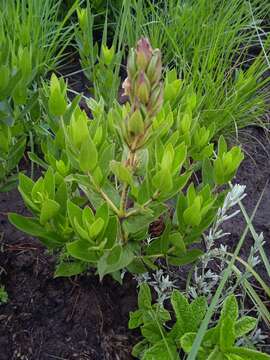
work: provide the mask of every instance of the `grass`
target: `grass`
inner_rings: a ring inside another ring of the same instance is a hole
[[[125,45],[132,46],[142,33],[149,38],[154,47],[160,47],[166,64],[168,68],[176,67],[179,75],[183,80],[182,93],[176,105],[178,107],[187,91],[192,89],[196,92],[198,100],[196,110],[203,124],[215,123],[215,134],[234,132],[238,129],[254,123],[258,124],[265,111],[265,104],[269,97],[266,90],[270,79],[262,77],[267,68],[264,52],[260,50],[258,57],[254,58],[253,53],[262,47],[266,40],[267,34],[259,41],[256,29],[261,23],[270,6],[265,2],[254,1],[250,3],[242,0],[222,1],[218,0],[209,1],[205,0],[200,1],[190,0],[182,1],[172,0],[165,2],[138,1],[126,0],[122,4],[126,11],[128,18],[125,25]]]
[[[7,50],[6,58],[11,62],[21,49],[26,49],[30,57],[32,80],[36,79],[40,75],[45,76],[48,71],[55,69],[59,62],[63,60],[63,56],[73,37],[73,26],[66,23],[77,6],[78,1],[75,1],[73,5],[66,14],[63,19],[60,19],[60,11],[61,1],[47,0],[48,1],[36,0],[23,0],[9,1],[1,0],[0,3],[1,16],[0,21],[0,39],[7,41]]]

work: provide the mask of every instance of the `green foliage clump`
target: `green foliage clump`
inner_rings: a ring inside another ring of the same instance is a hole
[[[0,1],[0,10],[1,14],[0,23],[0,191],[6,191],[16,184],[16,168],[24,152],[28,134],[32,133],[39,116],[38,95],[37,84],[40,80],[40,76],[44,76],[58,64],[62,58],[64,52],[72,37],[72,26],[66,27],[67,20],[74,11],[76,4],[71,8],[62,21],[58,20],[60,1],[49,0],[45,2],[39,0],[15,1]]]
[[[173,310],[173,316],[160,304],[152,304],[152,298],[149,286],[145,283],[140,286],[138,301],[138,310],[130,313],[129,328],[134,329],[140,327],[141,333],[144,339],[134,346],[132,354],[135,357],[144,360],[149,360],[153,359],[158,360],[166,359],[175,360],[180,359],[179,350],[187,354],[191,351],[197,332],[206,313],[207,307],[207,301],[205,297],[201,296],[189,303],[185,296],[177,290],[173,291],[170,300]],[[255,328],[257,321],[255,318],[248,316],[239,317],[237,301],[235,295],[230,295],[225,300],[223,304],[220,316],[215,326],[211,327],[206,331],[196,359],[201,360],[226,360],[230,359],[245,360],[265,360],[270,359],[269,355],[257,351],[253,349],[237,346],[236,341]],[[174,322],[172,326],[167,325],[168,321]]]
[[[217,156],[212,141],[213,129],[199,125],[198,118],[194,117],[193,110],[196,104],[196,94],[192,92],[186,97],[180,110],[173,112],[171,104],[180,86],[173,71],[167,73],[164,85],[161,80],[162,73],[161,54],[159,49],[152,49],[147,39],[142,38],[130,52],[127,68],[128,76],[122,85],[130,101],[121,107],[116,101],[107,113],[104,108],[104,101],[88,100],[94,120],[89,120],[86,114],[78,105],[80,98],[76,97],[70,105],[66,102],[66,84],[52,75],[48,105],[48,121],[52,134],[42,144],[44,161],[32,154],[32,159],[45,168],[45,173],[35,182],[21,173],[19,180],[19,190],[26,204],[33,214],[31,218],[15,214],[9,214],[10,221],[21,230],[38,237],[50,248],[62,249],[63,260],[56,271],[56,276],[77,274],[89,267],[96,268],[101,280],[108,273],[120,281],[121,270],[126,269],[132,272],[139,273],[156,268],[156,259],[163,258],[172,265],[181,265],[195,261],[203,252],[198,247],[189,245],[200,242],[202,234],[213,222],[225,192],[224,187],[233,177],[244,156],[239,147],[228,150],[225,141],[221,136]],[[160,219],[164,222],[165,230],[148,244],[147,240],[151,235],[149,228],[150,224]],[[195,182],[195,172],[202,181]]]

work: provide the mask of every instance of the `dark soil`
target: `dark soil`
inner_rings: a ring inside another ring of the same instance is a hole
[[[0,284],[4,284],[9,296],[8,304],[0,305],[0,360],[45,360],[49,359],[72,360],[126,360],[131,359],[131,349],[136,340],[135,336],[127,330],[128,313],[136,308],[136,283],[127,276],[122,287],[108,277],[101,284],[94,275],[82,276],[70,279],[53,279],[53,272],[55,259],[36,239],[26,236],[15,229],[8,223],[7,212],[12,211],[23,214],[25,209],[19,193],[15,190],[7,194],[0,194],[0,232],[2,236],[0,256],[1,275]],[[246,158],[236,178],[236,182],[247,186],[247,196],[244,201],[247,211],[251,214],[263,190],[266,186],[263,199],[253,222],[256,231],[264,233],[266,243],[265,248],[269,256],[270,226],[270,186],[268,182],[270,175],[269,157],[270,151],[270,144],[266,135],[260,129],[250,128],[241,137],[246,154]],[[245,226],[243,219],[240,215],[225,224],[226,230],[232,233],[224,241],[233,251]],[[252,237],[248,235],[241,252],[243,257],[247,257],[253,242]],[[263,266],[258,266],[257,270],[269,283],[269,279]]]
[[[246,196],[243,202],[245,209],[250,217],[251,217],[254,210],[262,194],[263,194],[259,207],[252,222],[255,230],[259,235],[263,231],[265,243],[264,248],[269,259],[270,256],[270,181],[270,140],[269,135],[265,133],[263,129],[250,127],[242,131],[240,137],[240,142],[245,153],[245,159],[238,172],[234,182],[242,185],[246,185]],[[233,251],[247,225],[241,212],[240,214],[228,221],[224,225],[224,230],[232,235],[225,238],[224,242]],[[246,237],[240,253],[243,258],[247,259],[252,245],[254,244],[254,240],[250,233]],[[270,280],[265,268],[261,263],[256,269],[268,284]]]

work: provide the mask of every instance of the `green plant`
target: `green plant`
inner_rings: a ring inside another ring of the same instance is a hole
[[[45,2],[29,0],[25,1],[18,0],[10,2],[0,1],[1,16],[0,21],[0,127],[1,131],[0,160],[0,188],[2,192],[11,188],[16,182],[16,177],[13,170],[17,173],[16,167],[23,154],[28,134],[32,137],[39,115],[37,85],[41,75],[45,76],[47,72],[55,68],[61,60],[64,52],[72,37],[72,26],[66,26],[66,22],[76,7],[76,2],[62,21],[58,20],[58,13],[61,1],[56,1],[49,0]]]
[[[129,328],[132,329],[140,327],[144,339],[134,346],[132,355],[139,359],[148,360],[168,359],[173,360],[180,359],[178,350],[182,349],[187,355],[191,349],[198,329],[205,315],[207,308],[207,301],[205,297],[198,297],[190,303],[178,290],[174,290],[170,299],[174,314],[172,319],[170,313],[160,304],[152,304],[152,298],[150,289],[146,282],[140,286],[138,298],[138,305],[139,309],[130,313]],[[235,344],[237,340],[247,334],[256,326],[257,322],[255,318],[248,316],[243,316],[239,318],[237,301],[235,295],[230,295],[225,299],[219,319],[216,325],[208,329],[204,336],[203,340],[196,359],[200,360],[233,359],[251,360],[270,359],[269,355],[257,351],[249,348],[240,347]],[[167,323],[172,320],[174,321],[173,326],[168,326]]]
[[[4,286],[0,286],[0,304],[3,304],[8,302],[8,295],[6,291]]]
[[[111,105],[113,100],[115,99],[118,92],[120,81],[119,72],[122,56],[120,52],[116,53],[115,48],[116,44],[115,40],[109,49],[107,45],[107,20],[105,21],[101,46],[99,46],[98,42],[94,42],[94,22],[95,18],[91,11],[90,4],[85,8],[81,8],[77,10],[78,20],[78,27],[76,33],[77,46],[79,50],[79,54],[81,59],[81,65],[85,75],[91,84],[90,90],[92,91],[95,98],[103,97],[106,104]]]
[[[32,153],[31,158],[47,169],[44,175],[35,182],[21,173],[19,180],[19,190],[26,204],[35,216],[31,219],[17,214],[9,214],[10,221],[20,229],[40,238],[49,248],[62,248],[67,259],[56,271],[57,275],[77,273],[90,266],[96,268],[101,280],[105,274],[111,274],[119,280],[121,270],[125,268],[132,272],[145,272],[148,267],[155,268],[155,260],[165,258],[170,264],[180,265],[195,261],[202,253],[201,249],[189,246],[200,241],[202,233],[214,220],[224,193],[221,189],[234,175],[243,158],[240,148],[235,147],[228,151],[224,138],[220,138],[216,155],[211,138],[213,133],[211,128],[201,127],[197,118],[192,118],[197,96],[193,92],[189,94],[179,111],[173,112],[170,104],[179,88],[177,79],[165,84],[163,96],[161,55],[158,49],[152,50],[148,40],[143,38],[138,43],[136,49],[132,49],[128,61],[128,76],[123,86],[130,100],[122,107],[116,102],[107,114],[104,109],[104,101],[89,100],[89,104],[94,118],[91,122],[78,106],[79,96],[68,106],[66,99],[66,84],[52,75],[48,105],[48,123],[53,133],[43,143],[44,160],[39,159]],[[148,242],[150,224],[161,218],[165,225],[164,232]],[[190,180],[195,171],[203,180],[198,184]],[[167,73],[167,79],[174,78],[174,72]]]

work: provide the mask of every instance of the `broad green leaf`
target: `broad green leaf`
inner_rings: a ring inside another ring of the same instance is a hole
[[[104,254],[99,260],[97,266],[97,270],[101,281],[105,275],[123,269],[127,266],[133,261],[134,257],[134,255],[132,251],[127,247],[121,247],[120,245],[116,245],[110,250],[105,250]]]
[[[218,143],[218,156],[222,156],[223,154],[227,152],[227,144],[225,139],[224,136],[221,135],[219,138]]]
[[[257,319],[254,318],[249,316],[246,316],[242,318],[235,323],[235,332],[237,337],[241,337],[254,329],[257,323]]]
[[[67,251],[70,255],[76,259],[95,264],[98,260],[99,256],[97,251],[91,248],[91,244],[89,242],[82,240],[77,240],[66,244]]]
[[[97,164],[98,158],[98,153],[95,145],[90,137],[83,142],[83,143],[80,150],[79,161],[80,167],[83,172],[86,173],[90,172],[94,170]]]
[[[155,344],[144,352],[142,359],[143,360],[178,360],[180,359],[178,354],[177,349],[174,343],[169,340],[171,339],[164,339]]]
[[[133,312],[131,312],[129,313],[129,317],[128,328],[130,329],[134,329],[138,327],[143,324],[143,312],[141,310],[137,310]]]
[[[237,347],[233,347],[226,352],[229,354],[236,355],[240,356],[243,360],[270,360],[270,355],[265,353],[262,353],[252,349]]]
[[[61,277],[68,277],[80,274],[86,270],[87,266],[85,263],[77,262],[69,262],[71,263],[66,262],[62,262],[58,265],[57,266],[54,274],[54,278]]]
[[[95,238],[99,235],[102,230],[104,226],[104,220],[101,218],[99,218],[94,221],[94,223],[90,226],[89,233],[91,238]]]
[[[238,318],[238,306],[236,298],[234,294],[230,295],[225,299],[223,307],[221,313],[221,317],[220,319],[222,323],[223,318],[229,317],[230,318],[234,321],[236,321]]]
[[[182,335],[180,340],[181,346],[186,353],[188,353],[190,352],[194,341],[196,336],[196,333],[191,332],[187,332],[183,336]]]
[[[189,249],[191,250],[187,250],[187,252],[177,256],[168,256],[168,261],[171,265],[180,266],[191,263],[198,259],[198,257],[202,256],[204,254],[202,250],[198,249]]]
[[[193,204],[188,207],[184,212],[183,214],[183,218],[186,224],[189,225],[194,226],[198,226],[201,222],[202,218],[201,213],[201,208],[199,198],[196,198],[193,203]]]
[[[60,205],[55,201],[50,199],[46,199],[42,204],[40,216],[40,222],[43,226],[44,225],[55,216],[58,212],[60,208]]]
[[[51,199],[54,199],[55,193],[55,178],[54,173],[52,168],[48,168],[44,176],[43,185],[44,183],[44,191],[49,195],[47,196]]]
[[[133,179],[131,173],[127,167],[126,167],[121,163],[114,160],[113,159],[110,163],[110,168],[111,170],[118,179],[122,182],[131,185],[133,184]]]
[[[108,225],[103,235],[103,238],[106,239],[106,243],[105,248],[108,249],[112,248],[116,242],[118,230],[118,220],[116,216],[110,216],[109,219]]]
[[[196,299],[191,302],[190,306],[190,310],[192,318],[192,324],[193,330],[188,330],[191,331],[196,331],[200,325],[206,313],[207,307],[207,299],[203,296],[198,296]]]
[[[220,347],[221,351],[224,353],[230,348],[233,346],[236,338],[234,323],[235,322],[231,317],[227,316],[226,317],[225,316],[220,324],[220,341],[219,339]]]
[[[152,319],[154,320],[150,321],[147,321],[141,328],[141,332],[144,337],[153,345],[161,340],[162,340],[162,335],[160,331],[162,328],[162,331],[165,337],[165,332],[163,328],[157,324],[157,322],[153,319],[155,319],[155,315],[153,311],[152,312],[153,314]]]
[[[174,310],[177,321],[176,328],[177,326],[177,334],[178,338],[179,338],[184,335],[187,330],[189,328],[192,321],[190,310],[190,307],[188,301],[184,295],[182,294],[177,290],[173,290],[173,292],[171,296],[171,303]]]
[[[82,209],[71,201],[69,200],[68,199],[67,205],[69,220],[73,228],[76,229],[76,226],[74,220],[75,218],[80,224],[82,221]]]
[[[20,230],[33,236],[40,238],[45,245],[50,248],[54,248],[63,245],[64,240],[58,235],[52,232],[48,231],[42,226],[41,226],[39,222],[33,218],[25,217],[18,214],[12,213],[10,213],[8,217],[10,222],[16,227]]]
[[[146,283],[144,283],[140,285],[138,299],[138,305],[139,309],[149,310],[152,306],[152,298],[150,288],[148,284]]]

